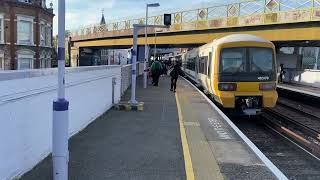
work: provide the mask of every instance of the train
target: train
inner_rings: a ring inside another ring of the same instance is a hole
[[[274,44],[266,39],[257,36],[245,34],[233,34],[215,40],[198,48],[195,48],[181,55],[182,69],[185,73],[185,75],[203,89],[205,93],[211,96],[218,105],[233,113],[245,115],[259,115],[266,108],[273,108],[276,104],[278,97],[276,89],[277,83],[276,53]]]

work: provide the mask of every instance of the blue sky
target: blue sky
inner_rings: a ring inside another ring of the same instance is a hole
[[[200,7],[205,6],[213,6],[219,4],[226,4],[236,2],[240,0],[86,0],[88,1],[80,0],[66,0],[66,29],[74,29],[80,26],[84,26],[90,24],[98,23],[101,18],[101,12],[103,8],[105,16],[107,22],[113,20],[138,17],[143,17],[145,13],[145,9],[146,3],[150,3],[159,2],[161,6],[157,8],[150,8],[150,14],[161,14],[165,12],[172,12],[185,9],[191,9]],[[54,11],[56,15],[54,19],[54,34],[57,34],[57,14],[58,0],[52,0]],[[50,4],[51,0],[47,0],[47,4]]]

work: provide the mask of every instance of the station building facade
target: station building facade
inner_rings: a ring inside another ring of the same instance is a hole
[[[46,0],[0,0],[0,70],[19,70],[28,69],[49,68],[51,67],[52,53],[52,24],[54,15],[52,8],[46,8]]]

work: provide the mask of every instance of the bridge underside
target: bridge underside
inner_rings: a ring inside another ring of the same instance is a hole
[[[278,47],[291,46],[291,47],[298,46],[320,46],[320,26],[319,22],[307,22],[305,23],[284,24],[278,25],[268,25],[248,27],[229,28],[219,29],[205,30],[189,31],[165,33],[158,33],[156,38],[154,34],[149,34],[148,43],[149,45],[157,44],[159,48],[178,47],[188,47],[197,46],[208,43],[215,39],[231,34],[250,34],[259,36],[267,39],[274,42]],[[120,37],[116,37],[101,39],[97,39],[85,41],[74,41],[76,47],[99,47],[122,48],[127,48],[132,46],[132,36],[122,36]],[[141,34],[138,39],[138,44],[142,46],[145,42],[144,38]]]

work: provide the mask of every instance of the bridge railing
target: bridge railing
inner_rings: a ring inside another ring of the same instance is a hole
[[[176,12],[172,13],[172,20],[173,24],[172,27],[163,32],[181,31],[205,29],[222,28],[228,27],[251,26],[269,24],[289,23],[293,22],[320,21],[320,0],[257,0],[255,1],[251,1],[225,5],[203,8]],[[83,27],[73,31],[71,35],[74,41],[81,40],[124,35],[131,35],[132,33],[133,24],[145,24],[145,18],[136,18],[138,19],[133,19],[118,21],[106,24],[105,25],[95,24]],[[154,25],[161,25],[163,21],[163,15],[156,16],[148,17],[148,23]]]

